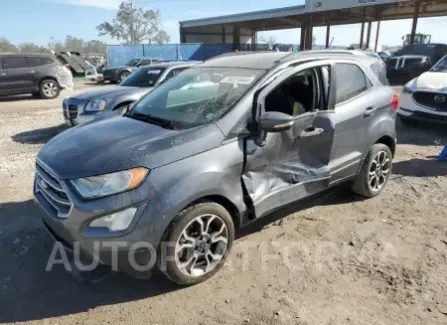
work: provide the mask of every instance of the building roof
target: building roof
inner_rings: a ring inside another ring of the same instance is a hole
[[[236,14],[214,17],[193,20],[181,21],[180,26],[184,28],[208,25],[213,25],[231,23],[248,21],[253,20],[259,20],[266,19],[279,18],[296,15],[302,14],[306,12],[306,5],[300,5],[298,6],[286,7],[274,9],[258,11]]]

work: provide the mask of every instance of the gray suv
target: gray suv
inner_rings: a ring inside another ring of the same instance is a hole
[[[7,95],[32,94],[36,97],[40,97],[46,99],[52,99],[59,96],[61,89],[69,88],[73,88],[73,78],[71,72],[65,67],[54,57],[50,55],[26,54],[0,54],[0,95]]]
[[[135,103],[124,116],[109,117],[68,130],[49,141],[38,154],[34,190],[35,199],[45,212],[42,216],[43,223],[50,233],[69,250],[79,247],[84,257],[97,257],[101,263],[134,274],[148,271],[155,265],[173,281],[181,285],[191,285],[207,279],[220,269],[228,255],[235,239],[235,231],[286,205],[326,190],[340,183],[349,182],[354,192],[373,198],[383,190],[390,176],[395,148],[395,112],[397,101],[390,87],[380,81],[378,74],[386,71],[373,69],[376,60],[368,57],[326,53],[310,55],[271,52],[252,54],[238,53],[215,58],[187,70],[158,87]]]

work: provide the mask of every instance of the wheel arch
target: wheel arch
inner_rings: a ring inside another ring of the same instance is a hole
[[[385,135],[381,137],[374,143],[376,144],[381,143],[379,144],[383,144],[389,147],[391,151],[393,157],[394,159],[396,146],[395,140],[392,137],[388,135]]]
[[[52,76],[47,76],[40,78],[40,79],[38,83],[39,87],[40,87],[43,81],[46,80],[52,80],[56,82],[59,88],[61,88],[61,87],[56,77]]]

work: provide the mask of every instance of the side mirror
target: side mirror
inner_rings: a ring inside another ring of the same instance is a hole
[[[266,112],[261,115],[259,122],[261,127],[263,131],[268,132],[275,133],[285,131],[291,129],[294,124],[294,120],[292,116],[281,112],[271,111],[273,112]]]

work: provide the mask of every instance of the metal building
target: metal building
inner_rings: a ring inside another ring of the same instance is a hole
[[[220,43],[233,44],[234,51],[240,48],[242,44],[256,44],[256,32],[295,28],[301,28],[301,39],[300,50],[311,49],[313,27],[327,26],[326,47],[329,47],[330,33],[330,26],[361,23],[361,32],[359,36],[360,47],[370,47],[371,33],[371,26],[374,21],[378,22],[377,34],[375,40],[376,51],[381,21],[412,18],[411,44],[415,39],[418,17],[426,17],[447,16],[447,0],[306,0],[305,5],[268,10],[186,21],[180,22],[180,39],[182,43]],[[366,38],[362,37],[367,27]]]

